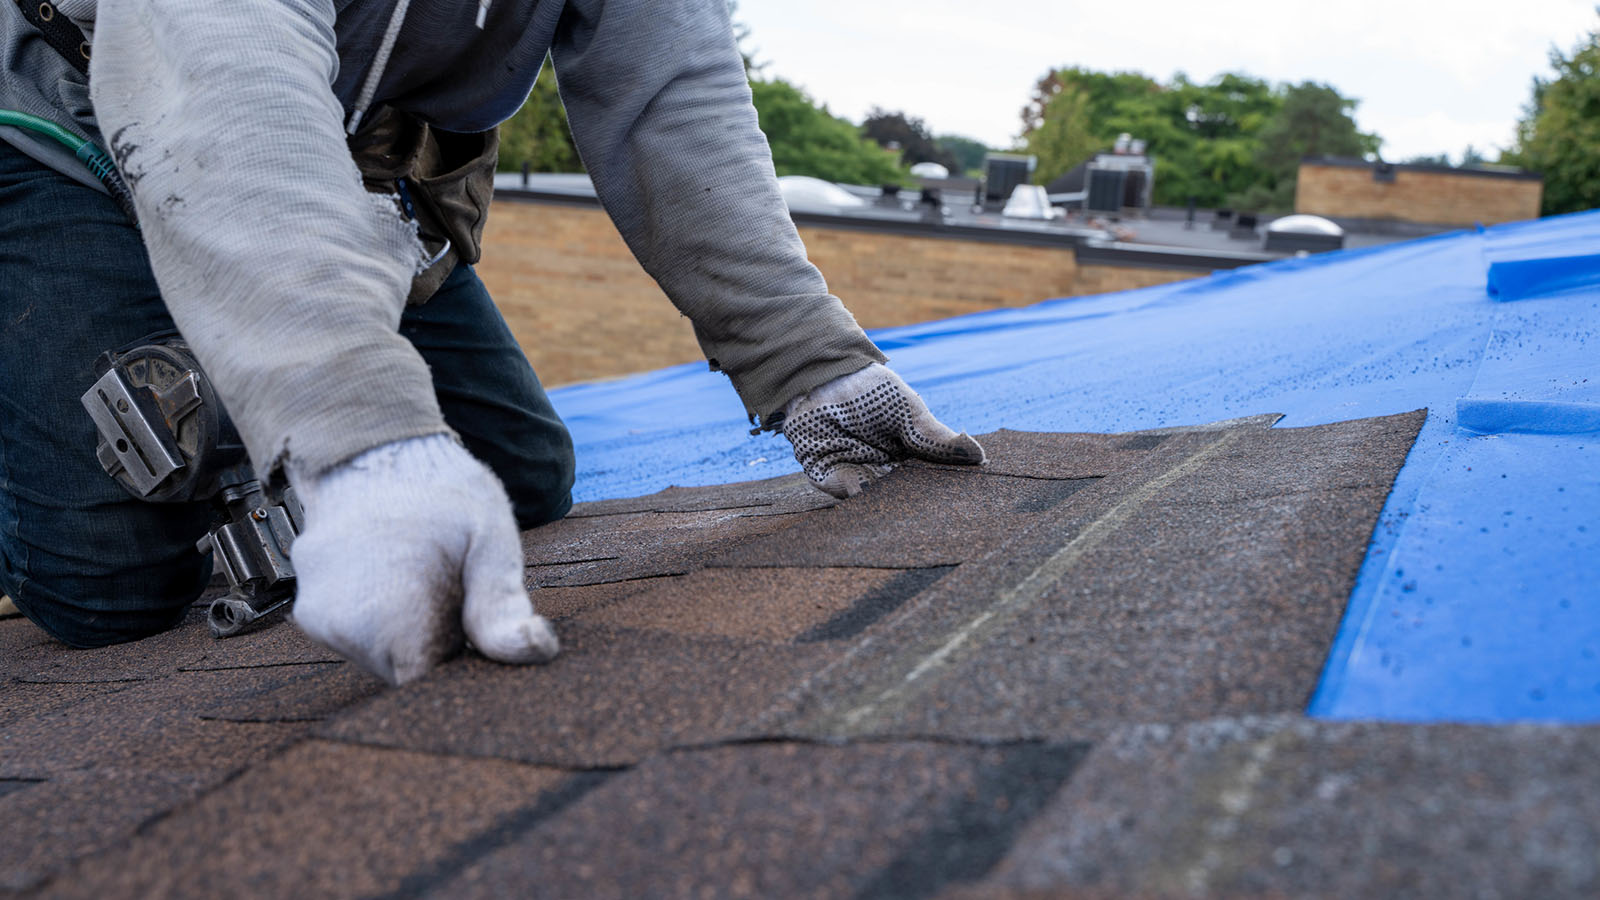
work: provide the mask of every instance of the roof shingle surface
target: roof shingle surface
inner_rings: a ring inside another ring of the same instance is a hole
[[[406,688],[387,691],[285,626],[214,643],[198,621],[145,643],[99,651],[61,650],[20,619],[0,622],[5,690],[0,695],[0,889],[64,896],[263,895],[388,896],[941,896],[1458,893],[1489,885],[1504,893],[1581,894],[1596,887],[1600,768],[1592,730],[1348,725],[1302,718],[1387,491],[1424,418],[1416,413],[1301,429],[1272,429],[1273,416],[1153,434],[1055,435],[1001,432],[983,438],[993,461],[981,472],[911,464],[845,503],[812,492],[798,476],[582,505],[568,519],[524,536],[540,609],[558,620],[565,652],[544,668],[507,668],[469,656]]]

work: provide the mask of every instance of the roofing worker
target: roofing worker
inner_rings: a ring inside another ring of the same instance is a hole
[[[906,455],[962,464],[983,461],[977,442],[942,426],[894,373],[810,264],[782,201],[722,0],[232,0],[64,0],[0,8],[0,107],[48,120],[109,149],[133,198],[138,230],[72,153],[27,129],[0,128],[0,590],[57,639],[85,647],[135,639],[173,626],[206,585],[210,564],[193,546],[207,525],[204,504],[152,505],[126,496],[95,461],[95,430],[79,403],[99,354],[177,325],[211,378],[263,480],[286,478],[305,505],[306,527],[292,548],[299,589],[293,618],[307,634],[394,683],[414,678],[470,641],[485,656],[508,663],[542,662],[557,653],[557,638],[526,595],[518,530],[562,517],[570,505],[572,442],[472,269],[493,177],[494,127],[520,107],[550,52],[576,143],[604,206],[638,259],[692,323],[708,360],[730,378],[750,414],[787,435],[810,479],[841,497]]]

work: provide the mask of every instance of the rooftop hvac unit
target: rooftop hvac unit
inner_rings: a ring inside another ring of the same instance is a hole
[[[985,203],[999,205],[1004,203],[1009,199],[1017,185],[1029,182],[1036,163],[1036,157],[1008,154],[989,154],[985,161]]]
[[[1123,208],[1126,188],[1127,172],[1120,170],[1091,168],[1089,172],[1087,195],[1085,206],[1087,210],[1096,212],[1117,213]]]
[[[1148,176],[1146,171],[1142,169],[1128,169],[1124,187],[1123,206],[1131,208],[1145,208],[1148,193],[1147,186]]]

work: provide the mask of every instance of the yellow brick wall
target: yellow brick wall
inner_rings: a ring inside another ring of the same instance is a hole
[[[551,386],[614,376],[702,358],[688,321],[677,312],[653,280],[642,270],[605,214],[598,208],[512,201],[494,203],[485,229],[483,257],[477,270],[544,384]]]
[[[1073,293],[1079,295],[1107,293],[1159,285],[1194,278],[1208,273],[1182,270],[1115,266],[1100,264],[1086,264],[1080,266],[1078,280]]]
[[[864,328],[886,327],[940,319],[998,307],[1021,306],[1075,293],[1078,267],[1071,248],[1039,247],[904,235],[802,225],[799,230],[812,262],[823,272],[831,291],[842,299]]]
[[[484,255],[477,269],[544,383],[550,386],[609,377],[702,359],[690,326],[636,262],[600,208],[503,199],[494,204],[485,232]],[[1128,289],[1193,277],[1206,273],[1077,264],[1072,250],[882,233],[840,228],[802,226],[799,230],[812,260],[865,328],[888,327],[950,317],[992,308],[1027,305],[1051,298]]]
[[[1444,225],[1469,226],[1477,222],[1491,224],[1535,218],[1539,213],[1543,183],[1536,180],[1396,169],[1393,182],[1376,182],[1371,168],[1307,163],[1300,165],[1297,183],[1296,212],[1335,217],[1382,219]]]

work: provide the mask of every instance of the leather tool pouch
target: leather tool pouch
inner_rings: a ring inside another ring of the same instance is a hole
[[[454,133],[433,129],[416,117],[385,107],[369,118],[357,134],[348,139],[349,147],[369,192],[398,196],[403,213],[417,222],[420,237],[431,264],[414,277],[407,305],[418,305],[429,300],[459,263],[474,264],[480,259],[483,230],[492,197],[499,142],[497,129],[478,133]]]

